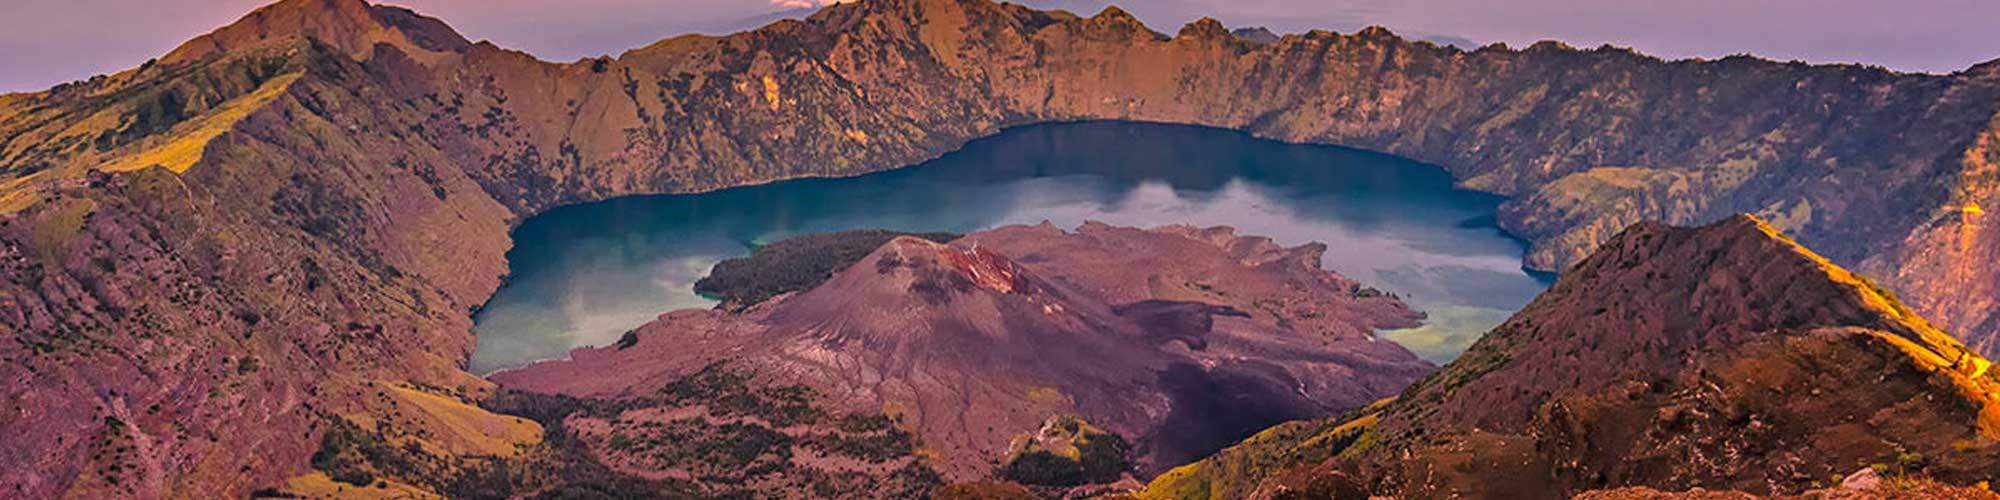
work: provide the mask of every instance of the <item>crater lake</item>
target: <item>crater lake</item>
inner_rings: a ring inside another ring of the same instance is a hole
[[[1223,129],[1131,122],[1085,122],[1038,125],[1009,129],[925,163],[857,177],[800,179],[693,194],[634,196],[558,208],[523,221],[514,232],[508,280],[475,316],[477,343],[470,369],[482,374],[564,356],[570,348],[611,344],[627,331],[674,309],[712,307],[715,301],[696,295],[692,285],[720,260],[749,254],[754,246],[800,234],[859,229],[968,232],[1003,225],[1051,222],[1069,230],[1089,219],[1120,226],[1196,225],[1237,227],[1239,234],[1267,236],[1286,246],[1318,241],[1328,245],[1322,266],[1398,296],[1429,316],[1422,328],[1381,332],[1432,362],[1445,363],[1548,286],[1551,277],[1522,269],[1523,244],[1495,227],[1493,217],[1502,197],[1457,188],[1442,168],[1389,155],[1333,146],[1288,144]]]

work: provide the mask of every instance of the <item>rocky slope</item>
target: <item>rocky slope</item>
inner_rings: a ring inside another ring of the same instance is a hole
[[[899,236],[812,290],[775,298],[739,314],[712,309],[671,312],[615,346],[574,351],[568,360],[545,362],[491,376],[506,389],[610,401],[643,401],[655,394],[683,392],[674,381],[724,365],[754,388],[797,387],[835,414],[880,415],[908,432],[943,478],[960,482],[1002,475],[1030,483],[1073,486],[1083,480],[1015,463],[1042,452],[1092,466],[1092,441],[1111,444],[1100,479],[1116,480],[1128,459],[1145,475],[1202,456],[1259,428],[1292,419],[1335,414],[1394,392],[1432,368],[1411,353],[1372,335],[1379,328],[1413,325],[1419,317],[1396,300],[1317,267],[1323,247],[1282,248],[1263,238],[1235,236],[1230,230],[1177,227],[1143,230],[1091,224],[1071,233],[1049,226],[1015,226],[975,233],[949,244]],[[674,465],[637,462],[614,451],[601,451],[637,475],[680,473]],[[670,420],[688,417],[691,404],[668,401],[636,405]]]
[[[1394,398],[1344,419],[1282,426],[1202,463],[1165,474],[1140,496],[1163,498],[1282,498],[1309,492],[1393,495],[1402,498],[1559,498],[1591,489],[1640,486],[1676,491],[1697,487],[1783,495],[1840,482],[1840,475],[1876,467],[1884,474],[1968,485],[1984,480],[2000,456],[1995,440],[2000,388],[1987,360],[1931,326],[1872,283],[1827,262],[1753,217],[1741,216],[1700,228],[1682,230],[1650,222],[1629,228],[1585,260],[1536,301],[1483,338],[1462,357]]]
[[[7,200],[24,204],[0,221],[0,374],[10,382],[0,395],[0,425],[11,437],[1,456],[0,489],[22,497],[145,497],[177,492],[238,491],[304,474],[325,421],[386,421],[388,400],[372,386],[415,382],[477,397],[487,384],[459,370],[472,345],[467,312],[498,286],[508,213],[449,164],[449,141],[354,133],[359,130],[407,129],[422,118],[414,109],[375,106],[401,100],[389,78],[310,40],[288,39],[179,64],[163,64],[38,97],[29,114],[8,116],[9,151],[34,156],[75,137],[96,137],[62,153],[89,163],[57,164],[12,182]],[[115,172],[99,171],[127,160],[167,167]],[[47,141],[23,142],[36,133],[83,133]],[[92,129],[99,119],[119,128]]]
[[[1465,51],[1403,40],[1384,30],[1243,38],[1208,20],[1164,36],[1114,8],[1088,17],[976,0],[865,0],[729,37],[680,36],[613,57],[558,64],[462,38],[440,21],[358,0],[284,0],[126,72],[0,99],[0,354],[2,433],[25,436],[0,453],[0,489],[23,495],[160,495],[272,485],[303,473],[327,422],[373,420],[373,385],[440,387],[476,400],[486,385],[460,371],[470,341],[467,314],[498,286],[510,223],[552,205],[636,193],[705,190],[799,176],[854,174],[915,163],[1007,125],[1051,120],[1118,119],[1171,121],[1244,129],[1268,137],[1379,149],[1441,164],[1473,187],[1514,196],[1500,223],[1537,244],[1530,265],[1560,269],[1635,220],[1706,221],[1739,211],[1760,213],[1837,261],[1886,278],[1913,306],[1983,349],[1995,349],[1999,242],[1982,220],[1995,195],[2000,63],[1948,75],[1910,75],[1867,68],[1776,63],[1749,58],[1668,62],[1612,48],[1579,50],[1555,44]]]

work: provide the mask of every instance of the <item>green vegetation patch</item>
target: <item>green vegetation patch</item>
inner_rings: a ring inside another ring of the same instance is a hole
[[[322,437],[321,447],[311,458],[311,465],[316,469],[327,473],[334,481],[361,486],[371,486],[377,483],[379,478],[394,478],[433,487],[440,486],[450,481],[453,465],[448,459],[434,455],[415,442],[409,441],[399,444],[389,437],[387,428],[365,429],[343,418],[326,414],[321,421],[327,427]]]
[[[752,386],[749,375],[733,370],[722,362],[707,366],[695,373],[662,387],[659,394],[667,405],[683,407],[705,405],[711,413],[720,416],[755,416],[780,427],[794,425],[819,423],[828,419],[827,412],[811,404],[815,394],[810,388],[795,385],[766,387]]]
[[[750,498],[783,497],[809,491],[811,498],[852,498],[863,497],[918,498],[942,484],[942,478],[914,453],[919,446],[916,436],[898,426],[897,420],[882,414],[848,414],[831,411],[816,405],[820,395],[804,386],[767,384],[726,363],[715,363],[665,386],[651,396],[617,401],[589,411],[585,414],[610,421],[612,428],[604,446],[611,454],[645,469],[681,471],[714,493],[735,492]],[[647,409],[702,407],[704,412],[670,420],[645,418]],[[877,467],[872,473],[823,467],[822,458],[833,458]]]
[[[490,411],[524,417],[542,424],[545,433],[543,444],[515,457],[466,459],[460,464],[456,475],[436,489],[448,498],[495,500],[526,498],[581,499],[615,498],[620,499],[682,499],[699,497],[701,487],[692,481],[676,479],[648,479],[619,472],[600,462],[587,442],[560,424],[573,414],[596,414],[617,411],[623,405],[613,402],[579,399],[565,396],[503,391],[481,402],[482,406]]]
[[[1091,484],[1102,484],[1117,481],[1131,466],[1128,457],[1131,450],[1130,444],[1122,437],[1102,430],[1069,416],[1053,418],[1045,425],[1039,436],[1031,440],[1000,468],[999,475],[1004,479],[1031,486],[1067,487]]]
[[[960,234],[939,232],[925,233],[911,233],[881,230],[856,230],[840,232],[797,236],[757,248],[750,256],[726,260],[717,264],[708,275],[695,283],[695,292],[719,300],[725,310],[741,310],[782,294],[809,290],[827,281],[835,273],[856,263],[889,241],[902,236],[910,236],[941,243],[960,238]]]

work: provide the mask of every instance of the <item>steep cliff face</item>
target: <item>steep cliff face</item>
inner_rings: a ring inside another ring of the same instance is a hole
[[[1950,187],[1949,195],[1892,251],[1867,257],[1860,269],[1882,276],[1901,289],[1913,308],[1930,317],[1942,318],[1941,324],[1989,357],[2000,349],[2000,294],[2000,236],[1992,226],[1997,222],[1985,211],[2000,198],[2000,116],[1996,117],[1956,159],[1962,169],[1941,181]],[[1988,82],[2000,81],[2000,64],[1988,64],[1969,72]],[[1995,95],[1987,86],[1981,98],[1992,99]]]
[[[1282,248],[1263,238],[1237,236],[1225,228],[1117,228],[1092,224],[1071,233],[1048,226],[1015,226],[974,233],[947,245],[900,236],[812,290],[771,299],[742,313],[697,309],[669,313],[615,346],[577,350],[568,358],[492,375],[507,389],[608,401],[648,401],[690,375],[725,363],[756,387],[803,387],[807,398],[837,414],[886,415],[923,445],[926,462],[950,481],[987,479],[1064,420],[1130,441],[1109,453],[1146,475],[1199,457],[1260,428],[1287,420],[1345,411],[1392,393],[1432,368],[1399,346],[1373,338],[1374,329],[1411,325],[1420,317],[1392,297],[1367,293],[1355,282],[1317,268],[1320,247]],[[630,463],[635,475],[671,474],[687,465]],[[661,404],[661,411],[684,416],[694,404]],[[1104,471],[1114,480],[1123,468]]]
[[[1991,444],[2000,407],[1990,363],[1916,316],[1884,291],[1791,242],[1762,222],[1744,215],[1695,230],[1643,223],[1621,233],[1561,279],[1554,287],[1435,375],[1349,420],[1289,426],[1204,462],[1164,476],[1145,492],[1156,497],[1268,497],[1315,491],[1387,494],[1405,498],[1558,498],[1591,489],[1642,486],[1678,491],[1698,486],[1763,494],[1794,494],[1875,464],[1887,474],[1922,476],[1965,486],[1981,480],[2000,455]],[[1306,463],[1287,470],[1275,456]]]
[[[1577,50],[1556,44],[1463,51],[1403,40],[1379,28],[1346,35],[1318,32],[1252,42],[1206,20],[1165,36],[1115,8],[1087,17],[975,0],[865,0],[728,37],[681,36],[610,58],[555,64],[460,37],[439,21],[357,0],[284,0],[136,69],[36,93],[0,96],[0,250],[5,252],[0,322],[7,386],[0,432],[34,436],[0,459],[0,487],[39,497],[70,491],[144,495],[245,488],[302,473],[320,422],[373,412],[372,380],[480,389],[459,370],[471,342],[466,314],[499,283],[508,223],[550,206],[625,194],[706,190],[792,177],[857,174],[917,162],[1014,123],[1097,118],[1171,121],[1245,129],[1267,137],[1375,148],[1443,165],[1473,187],[1513,196],[1500,223],[1536,243],[1530,265],[1563,269],[1630,222],[1649,219],[1697,223],[1740,211],[1760,213],[1833,259],[1887,278],[1919,312],[1993,350],[1996,241],[1980,220],[1994,201],[1996,65],[1945,76],[1898,74],[1870,68],[1773,63],[1749,58],[1669,62],[1615,49]],[[252,432],[225,415],[274,419]],[[218,375],[233,364],[241,382]]]

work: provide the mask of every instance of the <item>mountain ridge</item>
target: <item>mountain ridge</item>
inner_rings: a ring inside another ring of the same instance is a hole
[[[1560,498],[1590,490],[1627,487],[1732,489],[1767,495],[1796,494],[1871,464],[1897,464],[1897,474],[1922,475],[1952,484],[1973,484],[1998,457],[1990,444],[2000,429],[2000,380],[1989,371],[1991,363],[1902,308],[1873,285],[1829,263],[1752,217],[1742,216],[1689,230],[1644,223],[1623,232],[1460,358],[1391,400],[1362,410],[1350,419],[1281,427],[1262,439],[1161,477],[1139,496],[1147,498],[1282,498],[1281,492],[1354,490],[1406,498]],[[1196,482],[1217,486],[1204,496],[1184,493]],[[1256,459],[1291,456],[1295,467]]]

